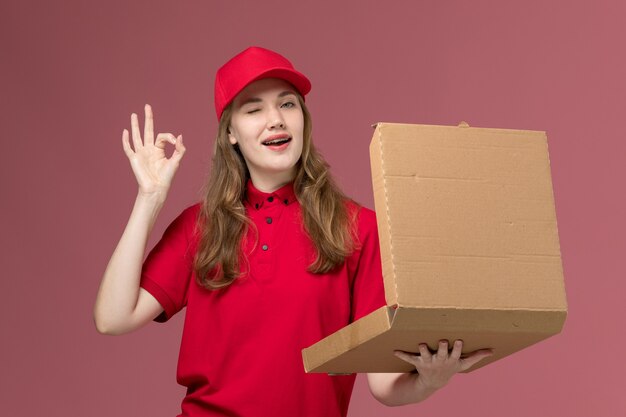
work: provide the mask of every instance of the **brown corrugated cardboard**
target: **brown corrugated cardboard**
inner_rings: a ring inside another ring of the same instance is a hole
[[[473,128],[464,123],[457,126],[443,126],[377,123],[370,147],[371,165],[387,306],[379,309],[302,351],[306,372],[348,373],[357,372],[409,372],[415,368],[392,355],[394,349],[417,352],[418,343],[425,342],[434,349],[439,339],[463,339],[465,353],[482,348],[494,348],[494,355],[479,362],[470,371],[511,354],[561,331],[567,310],[547,142],[546,132],[516,130]]]

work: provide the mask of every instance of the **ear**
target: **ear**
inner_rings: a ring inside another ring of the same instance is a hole
[[[237,144],[237,140],[233,134],[232,134],[230,129],[227,130],[230,143],[233,145]]]

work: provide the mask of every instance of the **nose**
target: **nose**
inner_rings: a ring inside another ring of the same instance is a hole
[[[274,108],[268,114],[267,123],[267,127],[268,129],[285,128],[285,123],[282,115],[280,111],[279,110]]]

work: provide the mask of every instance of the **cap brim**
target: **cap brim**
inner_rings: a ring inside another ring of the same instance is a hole
[[[258,75],[247,83],[246,86],[252,82],[255,81],[266,78],[278,78],[290,82],[298,91],[303,97],[311,91],[311,84],[307,77],[298,71],[284,68],[272,68],[274,69],[269,69]]]

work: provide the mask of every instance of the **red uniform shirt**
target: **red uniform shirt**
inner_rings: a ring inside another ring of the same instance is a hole
[[[314,256],[314,246],[302,228],[299,203],[295,197],[292,184],[288,184],[272,193],[262,193],[248,181],[245,205],[247,213],[258,229],[258,241],[252,227],[244,239],[244,246],[249,262],[248,273],[226,288],[212,291],[196,285],[192,264],[198,241],[193,228],[200,208],[199,203],[187,208],[170,224],[143,264],[141,286],[152,294],[165,309],[154,321],[164,322],[186,306],[186,314],[178,364],[177,382],[187,388],[180,416],[196,417],[213,416],[298,416],[335,417],[346,416],[356,375],[330,376],[326,374],[305,374],[301,350],[385,304],[375,213],[367,208],[350,206],[358,211],[358,236],[360,245],[341,267],[331,273],[317,275],[306,271]]]

